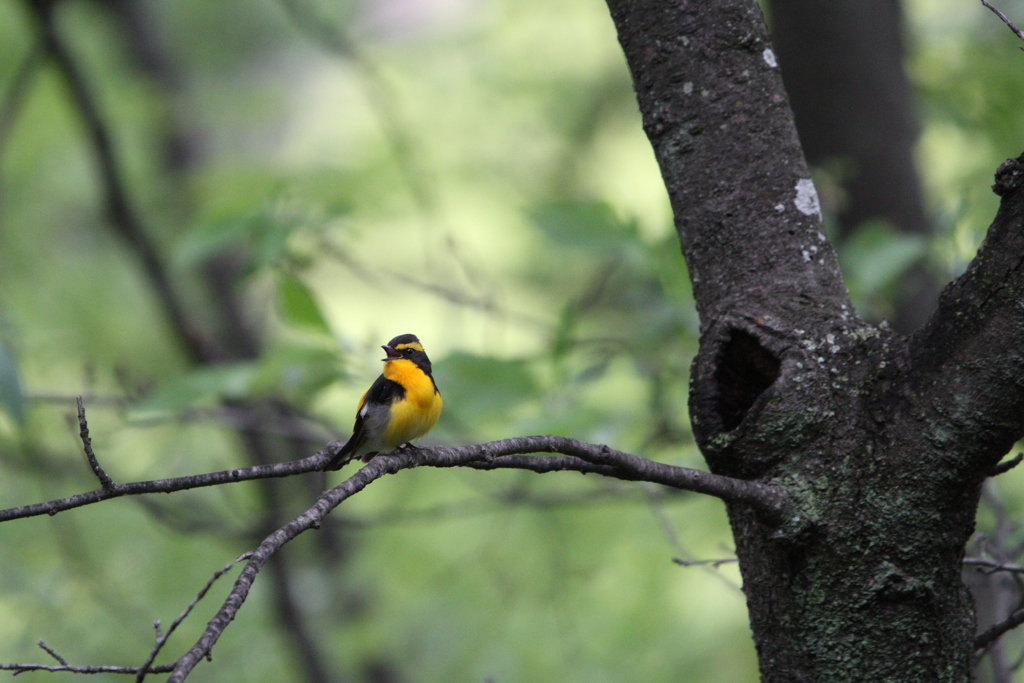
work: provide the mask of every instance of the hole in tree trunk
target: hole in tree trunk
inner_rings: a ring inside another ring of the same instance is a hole
[[[774,355],[762,346],[754,336],[739,330],[732,330],[728,339],[721,350],[714,376],[717,390],[717,401],[716,408],[722,423],[723,431],[731,431],[738,426],[757,398],[770,387],[779,376],[780,362]]]

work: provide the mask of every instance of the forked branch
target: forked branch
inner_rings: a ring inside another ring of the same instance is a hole
[[[374,458],[342,483],[324,492],[310,509],[270,535],[253,551],[225,601],[195,645],[174,664],[170,682],[183,681],[202,658],[207,656],[225,628],[233,620],[264,564],[285,544],[308,529],[319,527],[325,516],[339,504],[382,476],[417,467],[470,467],[478,469],[525,469],[540,473],[559,471],[590,473],[626,480],[649,482],[710,495],[729,501],[749,504],[769,523],[781,524],[789,513],[786,496],[773,486],[660,463],[603,446],[556,436],[526,436],[455,448],[439,447],[416,448]],[[244,468],[178,478],[121,484],[114,482],[101,489],[63,499],[0,511],[0,521],[57,512],[120,496],[176,491],[231,482],[286,476],[318,470],[335,456],[344,443],[331,441],[320,453],[295,462]],[[167,666],[151,666],[157,647],[143,667],[81,667],[26,664],[0,664],[0,669],[19,671],[34,670],[136,674],[140,679],[147,673],[167,672]],[[530,453],[552,453],[557,455],[531,457]],[[188,609],[205,595],[206,587]]]

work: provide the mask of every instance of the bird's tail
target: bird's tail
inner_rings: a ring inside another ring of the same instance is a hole
[[[356,434],[353,434],[350,438],[332,458],[321,469],[325,471],[335,471],[340,469],[347,464],[353,459],[357,445],[356,440]]]

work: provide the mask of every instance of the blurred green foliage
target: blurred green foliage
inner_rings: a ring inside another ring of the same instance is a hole
[[[60,3],[59,25],[112,133],[125,187],[166,263],[177,295],[200,329],[229,342],[238,324],[254,332],[256,352],[198,364],[188,356],[135,253],[111,230],[93,150],[64,80],[52,64],[30,65],[35,28],[22,1],[0,0],[0,496],[3,508],[68,495],[95,486],[77,440],[73,396],[85,393],[95,451],[116,481],[161,478],[253,463],[239,428],[262,429],[279,461],[311,454],[329,439],[346,437],[359,396],[380,371],[379,345],[401,332],[418,333],[433,360],[446,411],[428,442],[455,444],[532,433],[564,434],[687,466],[701,466],[686,419],[687,368],[697,345],[698,323],[664,192],[605,6],[565,0],[424,0],[241,2]],[[671,561],[729,556],[728,525],[718,502],[588,477],[510,472],[410,471],[377,483],[334,512],[331,526],[286,547],[292,598],[336,680],[461,681],[739,681],[757,677],[736,566],[682,568]],[[251,483],[146,500],[117,500],[48,518],[0,524],[6,554],[0,571],[0,661],[46,661],[39,638],[77,664],[138,664],[150,650],[153,620],[169,623],[216,570],[311,503],[328,479],[309,476],[272,490]],[[947,275],[964,266],[993,212],[988,180],[999,161],[1022,151],[1021,83],[1012,35],[982,11],[938,0],[911,3],[912,71],[923,102],[922,171],[942,230],[930,245],[895,236],[883,226],[865,226],[841,254],[850,289],[864,312],[881,310],[906,267],[925,250]],[[197,676],[206,681],[308,681],[266,574]],[[229,588],[226,576],[172,638],[159,661],[176,657],[192,643]],[[242,304],[235,321],[218,308],[217,276]],[[10,95],[28,62],[23,94]]]

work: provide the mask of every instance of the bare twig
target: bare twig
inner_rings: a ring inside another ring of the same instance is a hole
[[[983,651],[996,641],[1000,637],[1007,632],[1024,623],[1024,608],[1014,612],[1004,620],[995,624],[987,630],[976,636],[974,643],[975,649]],[[980,653],[976,653],[976,657]]]
[[[42,649],[55,659],[60,665],[64,666],[68,666],[67,661],[60,655],[54,650],[46,644],[44,640],[39,640],[37,644]]]
[[[1006,564],[994,562],[978,558],[966,558],[962,561],[964,565],[976,567],[979,572],[986,574],[990,574],[998,572],[1007,572],[1017,574],[1024,574],[1024,567],[1016,565]]]
[[[1005,473],[1019,465],[1024,459],[1024,452],[1021,452],[1011,459],[1000,463],[991,470],[988,476],[993,477]]]
[[[0,522],[46,514],[53,515],[63,511],[127,495],[139,495],[151,493],[165,493],[235,482],[294,475],[317,470],[321,463],[319,454],[298,461],[241,468],[176,478],[127,483],[115,483],[109,488],[102,488],[60,499],[0,510]]]
[[[228,563],[221,569],[216,572],[191,602],[171,624],[165,633],[161,633],[159,621],[155,625],[157,636],[156,642],[148,658],[139,669],[136,679],[136,683],[142,683],[147,674],[152,672],[150,667],[169,637],[207,593],[212,586],[221,576],[229,571],[234,564],[252,557],[252,552],[248,552]]]
[[[1013,32],[1016,36],[1022,40],[1024,40],[1024,32],[1020,29],[1003,13],[998,9],[989,3],[988,0],[981,0],[982,4],[996,14]],[[1023,50],[1024,50],[1024,46],[1018,46]]]
[[[24,672],[35,671],[64,672],[83,674],[100,674],[107,673],[133,675],[138,673],[139,667],[105,666],[89,666],[53,665],[18,663],[0,663],[0,670],[14,671],[14,676]],[[150,668],[149,673],[167,673],[173,670],[173,664],[168,664]]]
[[[103,489],[112,489],[114,486],[114,482],[106,473],[98,462],[92,447],[91,439],[85,413],[83,398],[80,394],[77,398],[77,405],[78,419],[80,430],[80,437],[83,444],[86,457],[93,472],[100,482]]]
[[[684,567],[699,566],[710,566],[716,569],[724,564],[739,562],[737,558],[706,559],[702,560],[686,560],[678,557],[673,559],[674,563]]]

